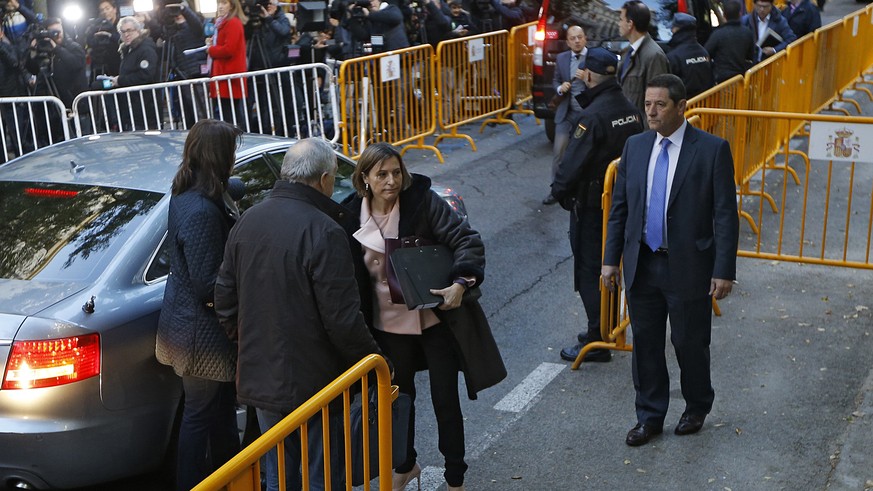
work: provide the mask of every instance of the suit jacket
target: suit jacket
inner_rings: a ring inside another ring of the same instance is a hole
[[[571,49],[558,54],[556,58],[554,75],[552,85],[557,94],[558,87],[565,82],[572,82],[575,77],[575,73],[570,73],[570,68],[573,53]],[[554,120],[556,124],[563,122],[569,113],[570,99],[571,95],[568,94],[556,108]],[[582,63],[579,64],[580,68],[584,68],[584,58]]]
[[[658,75],[670,73],[669,64],[667,57],[659,45],[647,34],[637,50],[632,54],[627,72],[619,81],[625,95],[638,109],[642,115],[646,115],[645,106],[645,92],[648,81]],[[620,62],[617,77],[621,74],[622,61]],[[642,123],[647,127],[645,116]]]
[[[785,6],[781,11],[793,33],[799,38],[820,28],[822,24],[820,13],[817,7],[812,4],[809,0],[803,0],[792,12],[790,4]]]
[[[724,140],[687,125],[667,205],[667,236],[669,247],[668,261],[672,281],[680,297],[687,300],[703,297],[708,294],[712,278],[735,280],[738,233],[738,218],[733,164],[729,144]],[[608,224],[603,264],[617,266],[623,257],[625,288],[629,290],[633,286],[640,250],[643,231],[647,186],[647,170],[656,135],[653,130],[628,138],[619,165]]]
[[[768,22],[768,27],[778,34],[783,40],[773,47],[777,52],[784,49],[789,44],[797,39],[797,37],[789,25],[786,19],[777,8],[772,8]],[[743,16],[740,23],[751,30],[756,44],[758,43],[757,14],[753,12]],[[761,48],[757,48],[756,61],[761,61],[762,57]]]

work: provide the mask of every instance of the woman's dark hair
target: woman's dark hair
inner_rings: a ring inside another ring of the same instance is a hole
[[[181,164],[172,182],[172,195],[178,195],[192,188],[200,191],[214,199],[219,199],[224,191],[230,177],[235,159],[235,150],[241,140],[242,130],[235,126],[220,120],[204,119],[196,123],[191,129],[185,141]]]
[[[366,147],[359,157],[357,161],[355,169],[352,175],[352,183],[359,196],[364,197],[370,197],[371,193],[367,189],[363,179],[365,175],[369,173],[372,168],[392,157],[397,158],[400,166],[403,181],[401,190],[406,190],[412,185],[412,179],[404,163],[401,155],[398,149],[389,143],[383,142],[379,142]]]

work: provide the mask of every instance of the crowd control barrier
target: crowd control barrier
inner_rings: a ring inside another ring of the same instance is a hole
[[[153,129],[187,129],[201,119],[216,118],[230,122],[249,132],[304,138],[317,135],[334,142],[338,136],[334,128],[338,118],[335,83],[331,70],[327,65],[321,63],[286,67],[208,78],[191,79],[100,91],[90,91],[80,94],[72,104],[77,136],[95,133]],[[245,99],[220,99],[211,97],[210,93],[217,94],[221,91],[239,90],[240,85],[245,87],[247,95]]]
[[[760,171],[750,185],[757,195],[768,195],[774,213],[765,213],[764,200],[750,201],[747,195],[741,195],[739,209],[741,213],[753,216],[757,224],[750,234],[741,234],[738,256],[866,269],[873,269],[870,254],[873,235],[873,174],[870,170],[873,159],[873,153],[867,147],[873,144],[873,117],[851,117],[835,115],[750,111],[697,108],[691,114],[726,116],[745,120],[748,128],[767,126],[756,122],[763,120],[781,120],[790,125],[809,127],[808,135],[786,141],[779,153],[771,157],[768,165],[758,166],[734,156],[736,168],[744,175],[749,173],[747,166],[760,167]],[[763,145],[765,136],[749,133],[745,147]]]
[[[509,78],[510,70],[509,33],[504,30],[440,42],[437,46],[437,65],[438,87],[443,88],[438,106],[438,120],[440,128],[445,131],[436,138],[435,145],[447,138],[464,138],[475,152],[475,143],[469,135],[458,133],[458,128],[462,125],[482,119],[489,118],[486,122],[512,125],[519,135],[521,131],[513,120],[501,116],[503,112],[511,107],[513,98],[510,93]]]
[[[510,31],[509,38],[509,51],[510,55],[509,74],[509,91],[513,98],[511,108],[506,110],[501,114],[501,118],[510,118],[512,114],[519,114],[534,115],[534,110],[523,107],[532,99],[533,76],[532,71],[534,40],[537,22],[533,22],[513,27]],[[536,118],[537,125],[541,122]]]
[[[442,155],[436,147],[424,144],[424,137],[435,132],[436,77],[434,73],[433,48],[429,45],[422,45],[391,52],[354,58],[343,62],[340,68],[338,84],[342,123],[341,127],[343,152],[355,159],[369,143],[385,141],[397,145],[414,142],[403,149],[418,148],[431,150],[443,161]]]
[[[375,370],[377,399],[377,408],[379,489],[392,489],[392,437],[391,433],[392,415],[391,411],[392,401],[397,394],[396,387],[390,384],[391,377],[387,363],[382,356],[370,354],[349,369],[244,449],[237,455],[195,487],[191,491],[261,491],[260,459],[271,449],[276,448],[279,459],[279,490],[285,491],[284,439],[296,431],[300,439],[301,451],[302,489],[308,490],[310,479],[308,465],[310,451],[307,438],[308,422],[320,414],[324,436],[328,434],[328,420],[331,402],[341,397],[344,417],[343,432],[343,450],[346,480],[345,490],[352,491],[352,448],[350,415],[352,388],[358,383],[362,394],[368,394],[370,373]],[[363,428],[363,454],[364,490],[369,491],[371,487],[369,437],[369,427],[365,424]],[[322,442],[324,458],[325,491],[330,491],[330,442],[326,437]],[[369,403],[362,405],[362,421],[370,419]]]
[[[12,158],[22,155],[35,149],[50,145],[70,138],[67,110],[61,100],[55,97],[43,96],[33,96],[31,97],[20,97],[0,98],[0,141],[3,151],[0,155],[0,163],[4,163]]]

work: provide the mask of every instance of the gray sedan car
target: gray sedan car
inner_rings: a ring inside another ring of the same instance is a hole
[[[41,489],[78,487],[138,474],[159,467],[170,449],[181,397],[180,379],[167,367],[157,363],[154,353],[155,334],[169,263],[165,242],[170,183],[178,167],[186,133],[150,131],[90,136],[50,146],[0,166],[0,331],[0,486]],[[277,178],[283,155],[294,140],[258,135],[245,135],[237,154],[235,173],[246,185],[247,193],[240,203],[242,210],[266,197]],[[355,164],[341,155],[334,200],[351,193],[349,177]],[[449,190],[434,188],[464,217],[463,201]]]

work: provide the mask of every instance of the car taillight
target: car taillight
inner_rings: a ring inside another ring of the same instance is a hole
[[[73,198],[79,195],[77,191],[62,190],[58,189],[36,188],[25,188],[25,194],[31,196],[49,198]]]
[[[47,340],[29,340],[15,341],[10,352],[2,385],[2,390],[37,388],[57,386],[79,381],[98,375],[100,371],[100,343],[98,333],[67,338]]]

